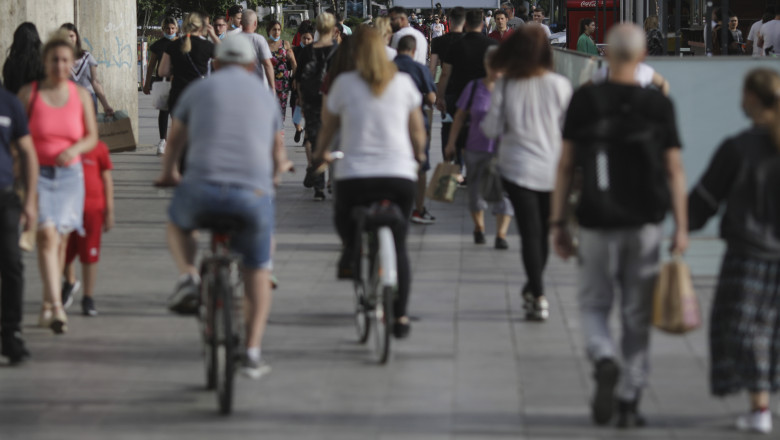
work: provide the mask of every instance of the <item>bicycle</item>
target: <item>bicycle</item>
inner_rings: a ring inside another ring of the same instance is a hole
[[[234,376],[239,364],[244,331],[243,314],[243,284],[240,268],[240,257],[229,250],[230,235],[242,228],[242,220],[227,216],[216,216],[199,219],[198,225],[211,232],[210,252],[202,259],[200,267],[201,287],[201,298],[199,310],[199,323],[202,337],[207,389],[215,389],[217,397],[220,413],[229,415],[232,411]]]
[[[353,262],[354,286],[354,318],[359,344],[367,343],[372,326],[374,329],[374,351],[378,364],[386,364],[389,359],[394,320],[393,307],[397,295],[398,287],[397,261],[393,226],[405,220],[399,206],[387,200],[383,200],[366,207],[353,208],[352,215],[358,225],[357,232],[357,251]]]

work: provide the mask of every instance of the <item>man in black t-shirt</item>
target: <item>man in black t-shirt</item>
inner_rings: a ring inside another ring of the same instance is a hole
[[[583,87],[573,95],[567,114],[563,135],[563,151],[560,161],[550,220],[556,252],[565,259],[573,255],[574,251],[565,216],[570,187],[576,164],[582,169],[582,189],[580,205],[577,211],[580,228],[578,258],[580,267],[579,292],[581,327],[588,356],[595,366],[596,393],[591,405],[594,423],[602,425],[610,421],[614,408],[619,411],[618,427],[642,426],[644,422],[637,409],[648,374],[649,339],[653,289],[658,270],[664,218],[671,205],[676,227],[672,240],[672,252],[683,253],[687,247],[687,200],[680,146],[672,102],[658,91],[641,88],[634,77],[637,66],[646,54],[645,35],[641,28],[633,24],[622,24],[612,28],[608,36],[610,73],[606,84]],[[617,348],[610,334],[609,318],[617,285],[620,291],[620,313],[622,328],[621,349]],[[633,124],[629,130],[619,127],[629,121]],[[618,352],[622,357],[622,363],[617,360]]]
[[[29,355],[21,336],[23,284],[23,266],[21,252],[19,245],[19,227],[21,223],[25,231],[32,231],[36,227],[38,164],[36,153],[27,124],[27,119],[22,105],[15,96],[0,88],[0,232],[0,301],[0,339],[2,356],[7,357],[12,365],[24,361]],[[22,162],[21,171],[26,189],[24,203],[21,202],[14,188],[14,177],[12,148],[16,150]]]
[[[447,121],[456,113],[456,103],[462,92],[470,81],[485,77],[484,58],[487,48],[498,43],[481,33],[484,23],[482,10],[477,9],[466,12],[465,27],[466,32],[463,37],[452,43],[442,58],[443,66],[437,89],[437,97],[436,106],[439,110],[448,114]],[[458,164],[462,165],[462,151],[465,146],[466,130],[462,130],[456,145],[456,159]],[[443,148],[447,144],[449,131],[446,136],[442,135]]]
[[[443,63],[443,59],[452,45],[463,37],[463,29],[465,24],[466,14],[466,10],[461,7],[454,7],[450,12],[449,20],[450,24],[450,32],[440,37],[434,38],[431,43],[431,55],[429,67],[432,77],[436,79],[437,68]],[[452,122],[452,113],[449,118],[446,118],[446,112],[442,110],[442,119],[449,122],[442,122],[441,133],[442,144],[441,147],[443,154],[447,143]],[[450,96],[449,98],[445,96],[445,100],[453,101],[457,101],[458,96]],[[438,93],[448,94],[443,88],[438,88]]]

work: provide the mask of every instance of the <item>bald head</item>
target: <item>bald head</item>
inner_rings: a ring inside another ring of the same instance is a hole
[[[612,27],[607,36],[607,57],[610,63],[624,63],[637,62],[642,60],[646,53],[646,40],[644,31],[638,25],[631,23],[623,23]]]
[[[249,9],[244,11],[241,19],[241,24],[242,28],[246,31],[253,32],[257,29],[257,15],[255,11]]]

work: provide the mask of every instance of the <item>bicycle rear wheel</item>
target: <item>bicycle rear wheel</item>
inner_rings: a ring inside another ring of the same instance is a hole
[[[393,316],[392,318],[393,302],[393,289],[388,286],[380,286],[377,286],[377,296],[374,311],[375,319],[374,321],[376,329],[374,338],[375,340],[375,351],[377,358],[378,364],[386,364],[389,359],[392,334]]]
[[[354,315],[355,325],[359,343],[362,344],[366,343],[369,337],[370,331],[370,320],[365,291],[365,285],[362,281],[354,283]]]
[[[215,282],[214,315],[214,338],[216,385],[219,408],[221,414],[228,414],[232,412],[233,392],[233,386],[235,370],[236,346],[232,323],[232,308],[233,294],[229,274],[229,267],[223,266],[218,270]]]

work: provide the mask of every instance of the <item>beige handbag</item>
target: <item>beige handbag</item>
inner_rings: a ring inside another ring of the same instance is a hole
[[[675,255],[671,261],[665,263],[661,269],[654,290],[652,323],[657,328],[668,333],[681,334],[694,330],[701,325],[701,317],[699,303],[693,288],[690,270],[688,266],[679,255]]]

